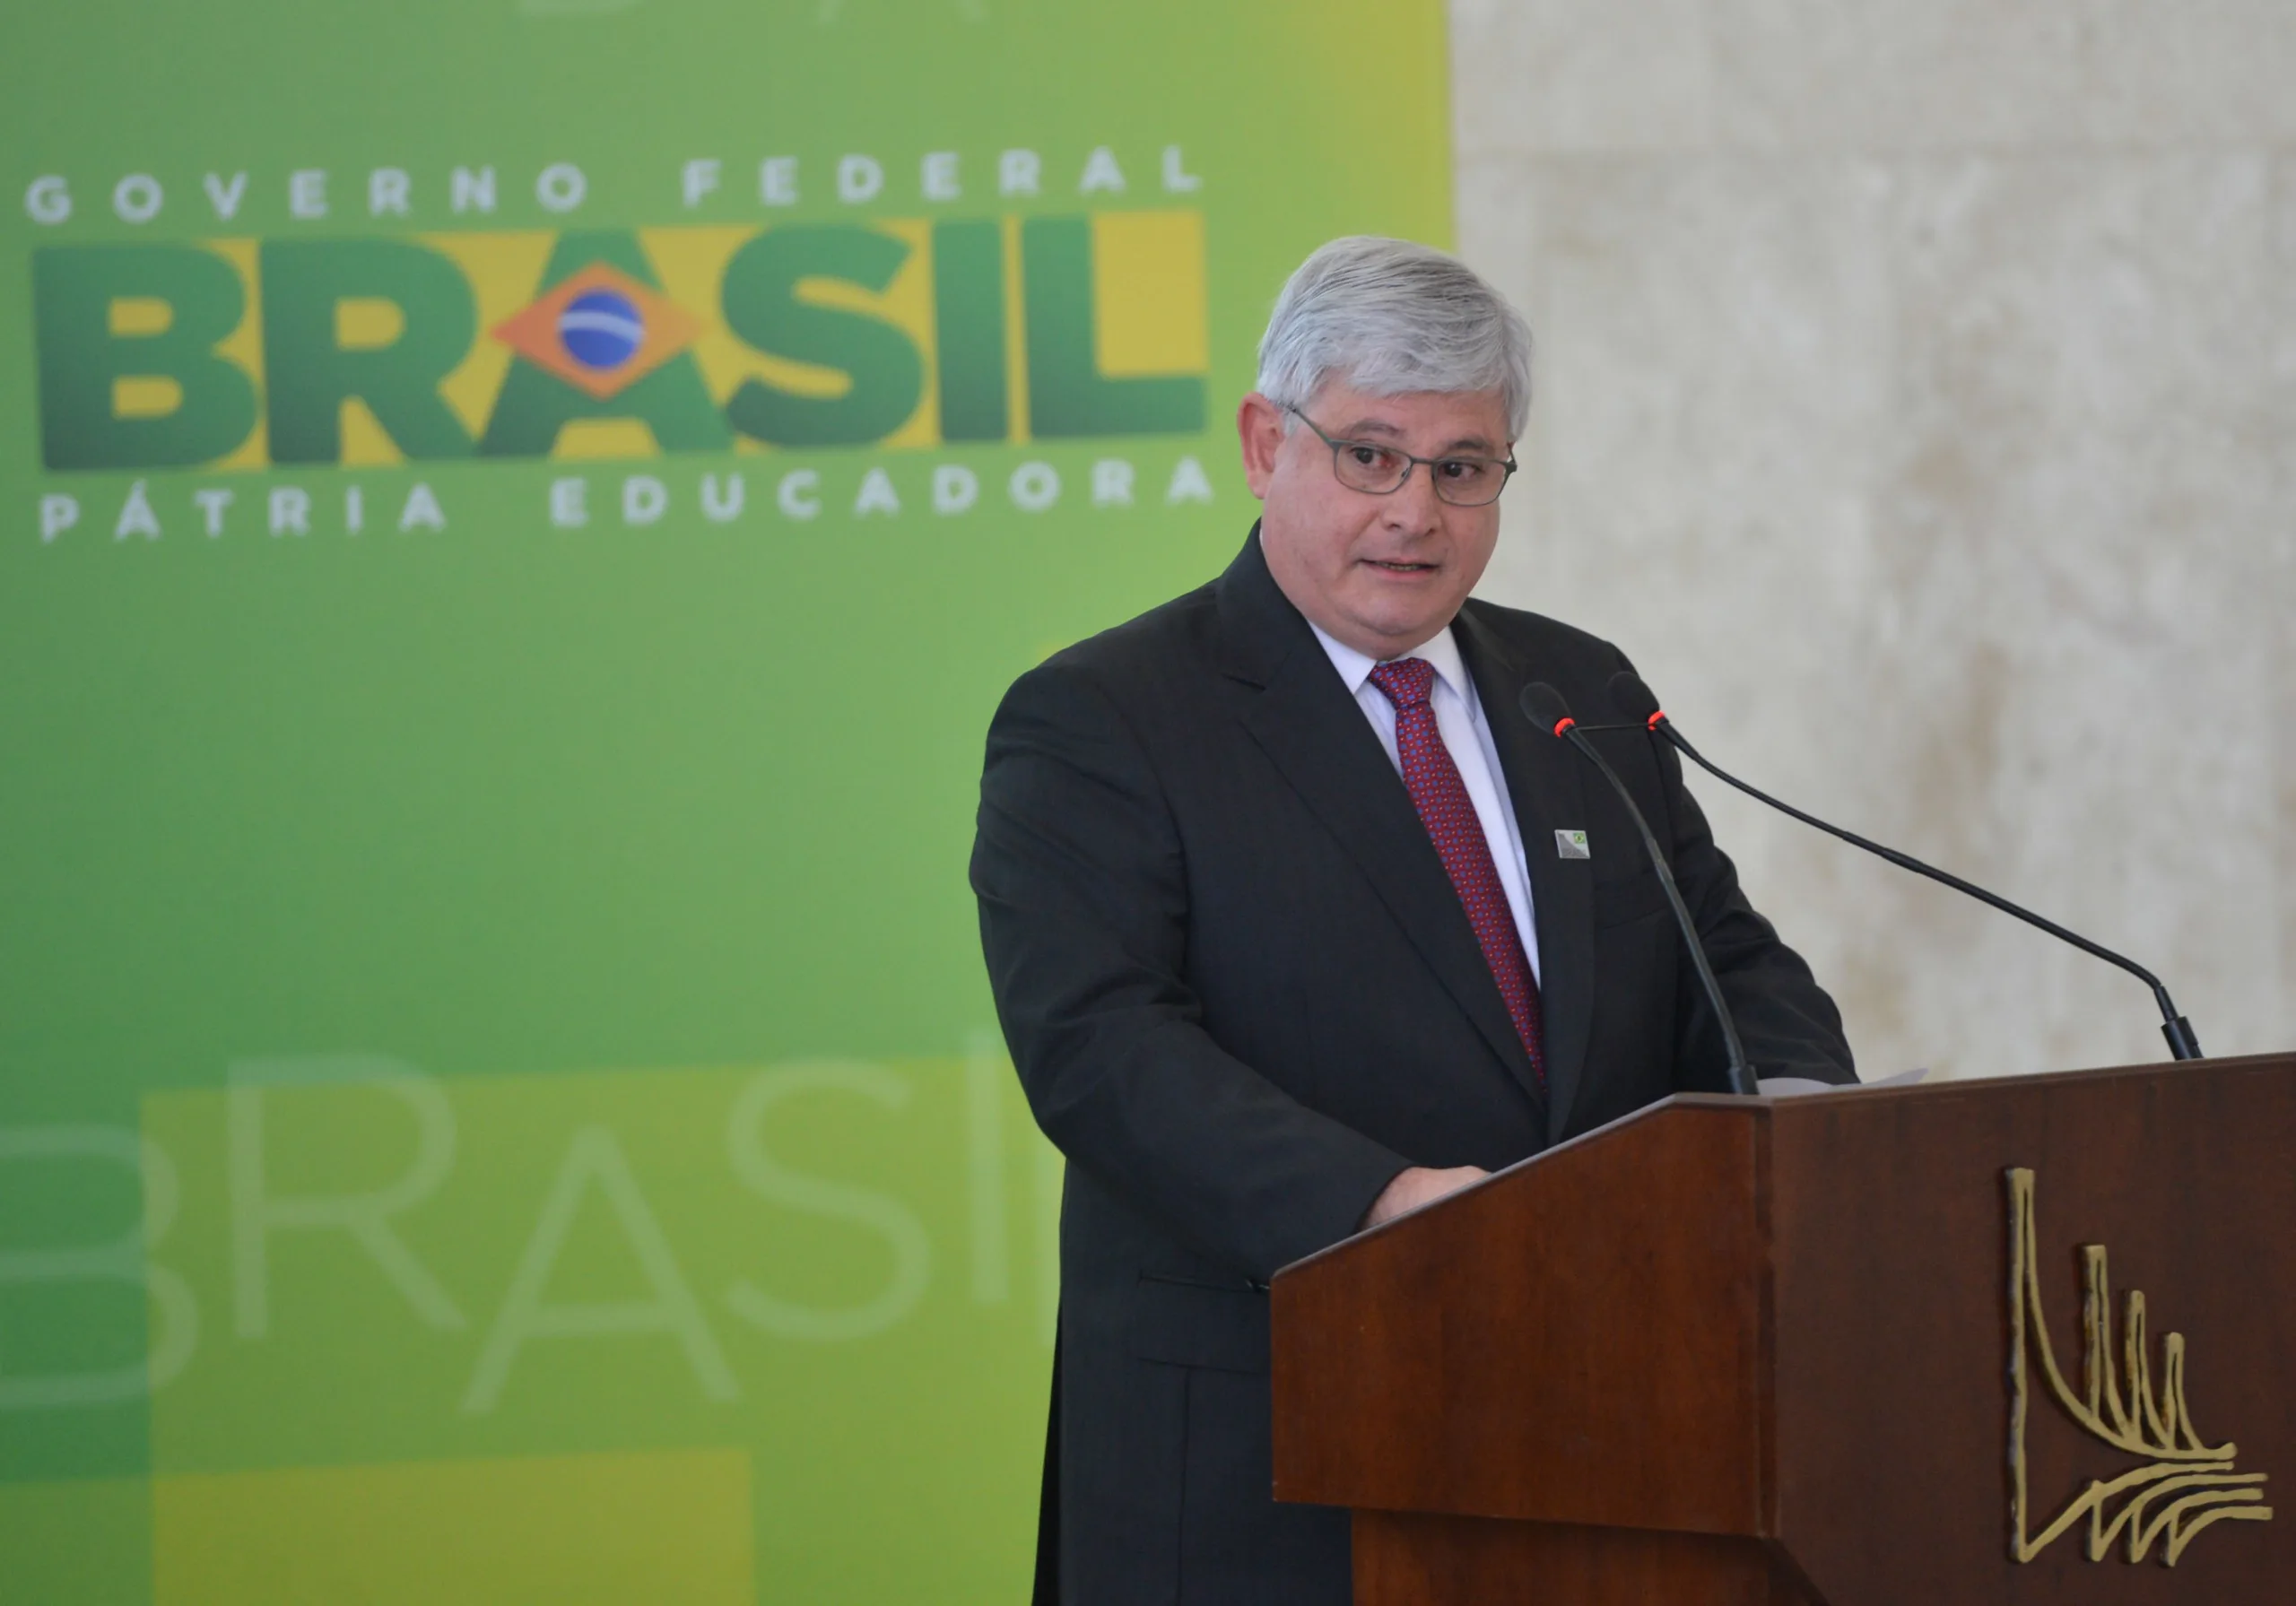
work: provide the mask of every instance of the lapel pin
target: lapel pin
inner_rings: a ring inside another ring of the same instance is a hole
[[[1553,833],[1559,858],[1566,860],[1590,860],[1587,833],[1583,829],[1558,829]]]

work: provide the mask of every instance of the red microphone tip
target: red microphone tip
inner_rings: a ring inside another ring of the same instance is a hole
[[[1555,737],[1561,738],[1566,731],[1575,726],[1578,722],[1572,717],[1567,716],[1556,724],[1553,732]]]
[[[1650,731],[1655,732],[1659,724],[1666,720],[1666,716],[1662,708],[1654,711],[1652,715],[1648,717],[1647,725]]]

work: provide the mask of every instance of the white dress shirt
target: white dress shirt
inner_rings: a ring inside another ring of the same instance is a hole
[[[1460,775],[1478,818],[1535,981],[1540,977],[1540,963],[1525,852],[1492,734],[1451,631],[1448,625],[1438,636],[1396,658],[1421,658],[1436,671],[1430,698],[1440,735]],[[1400,774],[1396,709],[1384,692],[1368,678],[1378,662],[1339,641],[1309,621],[1311,629]]]

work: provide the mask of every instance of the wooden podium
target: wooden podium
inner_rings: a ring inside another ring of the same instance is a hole
[[[1680,1096],[1527,1161],[1470,1190],[1285,1269],[1272,1284],[1276,1497],[1352,1507],[1357,1606],[2112,1606],[2118,1602],[2254,1606],[2296,1598],[2296,1056],[2271,1056],[1770,1100]]]

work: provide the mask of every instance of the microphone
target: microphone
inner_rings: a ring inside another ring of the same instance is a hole
[[[1768,794],[1725,771],[1705,758],[1676,729],[1646,684],[1630,670],[1614,674],[1607,688],[1614,706],[1651,732],[1665,738],[1683,754],[1723,782],[1790,817],[1874,854],[1900,867],[1940,882],[2051,934],[2138,977],[2151,988],[2163,1021],[2161,1029],[2174,1058],[2180,1061],[2203,1058],[2193,1027],[2177,1010],[2162,981],[2144,967],[2046,918],[1958,877],[1904,854],[1826,822]]]
[[[1727,1052],[1729,1089],[1737,1095],[1758,1096],[1759,1089],[1756,1074],[1749,1065],[1733,1018],[1662,849],[1627,787],[1577,725],[1561,696],[1552,686],[1542,681],[1525,686],[1518,701],[1522,711],[1534,725],[1570,743],[1598,769],[1616,793],[1638,830],[1692,958],[1697,974],[1717,1017]]]

